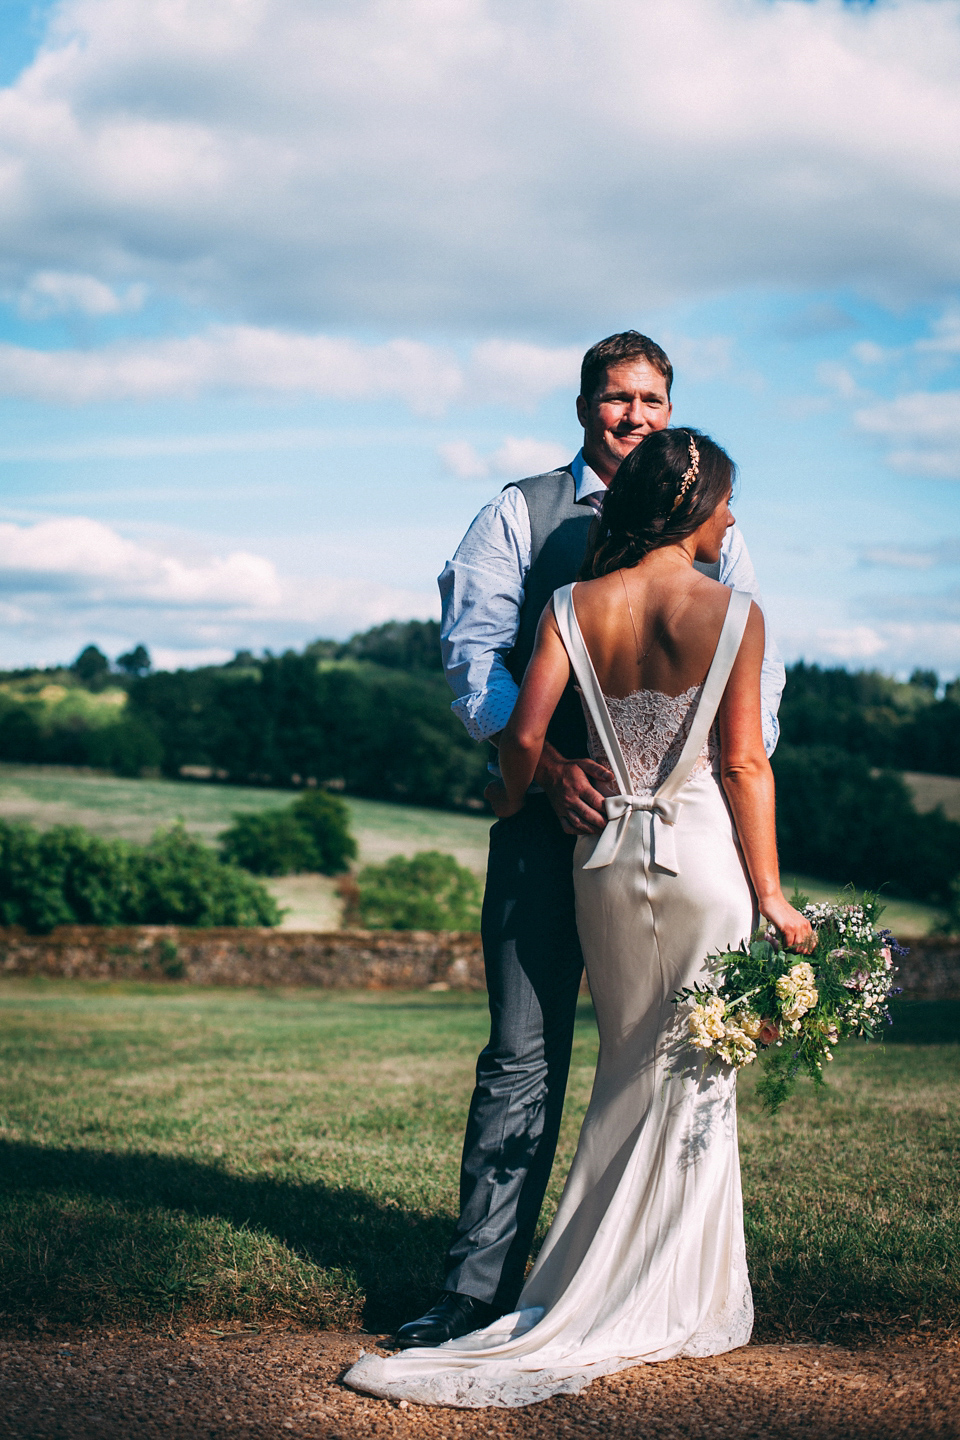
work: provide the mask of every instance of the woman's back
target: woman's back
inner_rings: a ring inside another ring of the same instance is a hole
[[[714,655],[730,597],[729,590],[661,553],[627,572],[619,571],[576,587],[573,598],[579,626],[593,663],[630,775],[633,794],[652,794],[666,779],[678,761],[694,717],[703,684]],[[691,774],[703,773],[715,765],[720,753],[714,732],[710,732]],[[607,763],[603,745],[590,716],[586,713],[590,755],[600,763]]]
[[[674,698],[703,683],[713,658],[729,602],[730,589],[702,575],[673,552],[657,551],[629,570],[618,570],[591,581],[579,582],[574,591],[574,605],[580,629],[605,697],[621,699],[642,690]]]

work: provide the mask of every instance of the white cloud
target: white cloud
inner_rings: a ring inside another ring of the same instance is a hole
[[[129,284],[123,294],[91,275],[69,274],[53,271],[43,271],[33,275],[18,298],[18,307],[22,315],[31,318],[46,318],[54,315],[78,313],[90,317],[112,316],[136,311],[142,308],[148,292],[143,284]]]
[[[265,559],[242,551],[195,561],[156,552],[125,538],[109,526],[83,516],[43,521],[33,525],[0,524],[0,585],[8,594],[41,590],[72,591],[77,602],[129,602],[175,607],[187,606],[264,608],[278,605],[281,593],[273,564]]]
[[[247,391],[355,399],[400,399],[422,414],[440,414],[453,403],[506,403],[528,409],[552,389],[576,382],[579,351],[490,341],[476,346],[463,363],[450,349],[403,338],[376,345],[328,335],[308,335],[248,325],[214,325],[190,337],[116,342],[96,349],[36,350],[0,342],[0,395],[67,404],[193,396],[216,391]]]
[[[397,4],[387,0],[151,0],[67,0],[55,8],[47,43],[32,65],[0,98],[0,284],[20,292],[36,271],[93,277],[118,296],[132,283],[262,324],[482,327],[528,334],[594,329],[599,315],[631,318],[674,296],[740,284],[855,285],[888,295],[932,295],[955,282],[960,251],[960,35],[957,0],[905,0],[868,6],[759,0],[638,0],[507,7],[493,0]]]
[[[569,448],[554,442],[528,437],[508,436],[497,450],[483,457],[472,443],[465,441],[448,442],[439,446],[438,451],[445,468],[459,479],[487,478],[493,475],[514,479],[546,472],[567,464],[573,458]]]
[[[803,658],[809,662],[879,670],[906,676],[917,666],[936,668],[941,675],[950,678],[958,673],[960,652],[960,625],[952,617],[943,621],[893,622],[868,625],[792,627],[788,624],[778,630],[778,639],[788,660]]]
[[[158,663],[207,663],[242,648],[284,647],[324,635],[343,636],[393,618],[427,618],[438,614],[437,596],[374,580],[280,576],[271,560],[242,550],[220,556],[204,554],[192,543],[177,553],[172,546],[147,546],[120,534],[116,529],[86,517],[69,517],[24,525],[0,524],[0,620],[3,624],[0,663],[45,663],[70,657],[92,639],[113,655],[140,641],[147,643]]]
[[[858,428],[892,445],[886,456],[887,462],[895,469],[947,479],[960,479],[960,390],[929,392],[915,392],[865,407],[855,412],[854,421]]]

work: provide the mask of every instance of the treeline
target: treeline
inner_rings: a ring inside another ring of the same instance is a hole
[[[9,761],[90,765],[128,775],[153,772],[276,786],[329,786],[359,795],[439,806],[481,806],[486,776],[486,753],[470,739],[450,709],[450,694],[440,667],[437,622],[391,622],[342,643],[318,641],[304,651],[258,657],[243,651],[225,665],[155,673],[142,646],[135,653],[137,669],[112,670],[105,656],[89,646],[70,669],[0,674],[0,758]]]
[[[938,677],[935,671],[915,670],[908,683],[901,683],[874,671],[850,672],[841,668],[824,669],[801,662],[789,667],[780,713],[783,740],[794,746],[833,746],[860,757],[873,767],[960,776],[960,680],[947,684],[940,699]]]

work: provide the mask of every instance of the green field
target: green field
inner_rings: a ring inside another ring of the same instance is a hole
[[[0,1306],[8,1323],[33,1317],[47,1322],[292,1317],[322,1326],[387,1327],[417,1311],[439,1284],[441,1258],[456,1206],[458,1156],[475,1055],[486,1036],[484,997],[456,993],[205,991],[122,984],[8,979],[0,982]],[[819,1103],[807,1084],[776,1122],[759,1113],[749,1071],[741,1084],[741,1138],[747,1231],[760,1334],[824,1334],[853,1314],[875,1325],[953,1324],[960,1301],[960,1115],[955,1104],[960,1046],[953,1044],[842,1048]],[[590,1004],[582,1001],[560,1154],[543,1221],[553,1212],[591,1085],[597,1043]],[[926,1034],[925,1012],[906,1009],[900,1035]],[[956,1040],[960,1005],[947,1016]]]
[[[98,834],[144,842],[158,827],[181,819],[188,830],[212,844],[237,811],[265,810],[288,806],[296,796],[290,791],[171,780],[127,779],[66,767],[0,765],[0,817],[30,820],[41,827],[61,823],[78,824]],[[359,846],[359,864],[378,863],[394,854],[411,855],[419,850],[438,848],[481,875],[485,872],[489,817],[345,797]],[[334,881],[322,876],[290,876],[267,882],[272,893],[288,911],[283,928],[324,930],[338,927],[340,910]],[[901,937],[925,935],[939,917],[935,909],[908,901],[890,900],[883,921]],[[950,801],[953,785],[960,794],[960,780],[926,776],[913,778],[926,783],[922,803]],[[788,895],[795,882],[814,899],[832,899],[838,887],[825,881],[786,874],[783,882]]]

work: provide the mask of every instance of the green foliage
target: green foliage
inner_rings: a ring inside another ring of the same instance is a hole
[[[780,715],[783,740],[793,746],[836,746],[876,767],[918,771],[948,775],[960,775],[960,689],[949,685],[944,700],[937,701],[938,676],[933,671],[915,670],[907,685],[872,671],[850,672],[842,668],[826,669],[801,662],[789,667]]]
[[[323,790],[306,791],[293,805],[292,812],[299,826],[311,836],[318,858],[317,869],[322,873],[331,875],[343,872],[357,855],[357,843],[350,831],[350,813],[345,801]]]
[[[358,875],[349,919],[358,921],[364,928],[407,930],[457,930],[474,931],[479,929],[481,885],[474,873],[459,865],[453,857],[436,851],[422,851],[410,858],[395,855],[381,865],[366,866]]]
[[[132,776],[159,769],[162,761],[162,746],[149,722],[127,712],[125,691],[116,687],[86,690],[69,674],[61,674],[54,682],[43,676],[8,681],[0,687],[0,752],[5,760],[33,763],[86,765]]]
[[[70,667],[83,684],[94,688],[106,680],[110,671],[110,661],[96,645],[91,644],[84,648]]]
[[[122,654],[117,657],[116,663],[118,670],[128,675],[135,676],[146,674],[151,670],[152,666],[151,658],[147,649],[143,644],[138,644],[132,651]]]
[[[223,926],[268,926],[278,924],[281,917],[275,902],[263,886],[236,866],[224,863],[211,849],[187,833],[181,824],[157,832],[145,848],[130,846],[137,883],[137,914],[128,923],[155,924],[178,924],[205,928]]]
[[[781,742],[772,759],[777,788],[777,833],[783,867],[876,891],[888,885],[892,893],[939,905],[949,903],[954,879],[960,872],[960,825],[946,818],[940,809],[924,814],[917,814],[902,778],[890,772],[874,774],[866,760],[833,746],[796,746]]]
[[[210,766],[235,782],[286,785],[313,779],[319,786],[337,781],[353,794],[439,806],[479,803],[487,778],[485,752],[470,739],[450,709],[450,692],[442,677],[425,672],[414,674],[364,663],[329,661],[292,654],[261,660],[255,668],[228,668],[153,674],[133,682],[130,693],[131,713],[141,717],[159,736],[164,752],[163,769],[169,775],[179,775],[183,766]]]
[[[356,842],[350,833],[348,808],[340,798],[320,791],[311,791],[302,796],[286,810],[236,814],[232,825],[221,837],[221,847],[225,858],[255,874],[274,876],[303,872],[342,873],[357,853]]]
[[[24,823],[0,821],[0,924],[21,926],[33,933],[46,933],[59,924],[178,924],[204,927],[226,925],[274,925],[281,917],[273,899],[261,885],[237,867],[222,863],[215,854],[178,826],[159,831],[146,847],[100,838],[76,826],[56,826],[41,832]]]
[[[335,658],[365,660],[388,668],[409,671],[442,671],[439,622],[433,620],[425,621],[410,620],[405,622],[391,621],[354,636],[343,645],[334,649]],[[318,642],[318,647],[325,643]]]
[[[256,875],[275,876],[319,870],[319,854],[311,836],[289,809],[276,811],[236,813],[233,823],[220,838],[221,851],[225,859]]]

